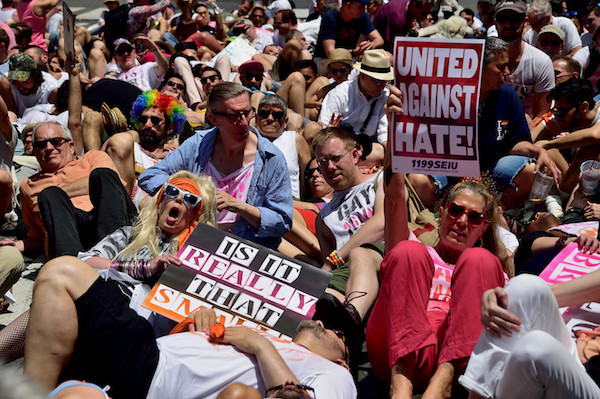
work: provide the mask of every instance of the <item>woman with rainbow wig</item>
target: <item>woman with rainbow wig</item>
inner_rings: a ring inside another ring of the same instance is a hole
[[[140,117],[145,110],[149,108],[156,108],[164,113],[165,121],[165,132],[169,132],[170,137],[178,137],[181,133],[186,119],[184,115],[184,109],[176,99],[168,94],[164,94],[156,90],[149,90],[139,95],[133,104],[131,112],[131,120],[136,130],[140,131]]]

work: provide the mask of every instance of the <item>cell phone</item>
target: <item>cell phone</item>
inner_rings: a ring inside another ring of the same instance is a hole
[[[135,48],[137,53],[140,53],[144,51],[145,50],[143,44],[140,40],[136,40],[135,43]]]

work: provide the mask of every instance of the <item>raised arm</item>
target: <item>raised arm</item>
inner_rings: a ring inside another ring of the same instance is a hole
[[[81,65],[81,61],[77,59],[74,67],[71,66],[72,62],[68,59],[66,65],[66,70],[69,74],[69,87],[68,110],[68,126],[72,134],[75,147],[75,154],[80,156],[83,152],[82,123],[82,93],[80,79]]]
[[[36,0],[33,6],[33,10],[34,14],[38,17],[43,17],[45,16],[47,12],[53,8],[61,2],[61,0]]]

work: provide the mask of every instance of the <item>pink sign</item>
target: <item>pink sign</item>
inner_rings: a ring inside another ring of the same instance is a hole
[[[587,274],[600,268],[600,254],[592,254],[584,253],[578,249],[577,243],[570,243],[552,260],[539,276],[550,284],[554,284],[569,281]]]

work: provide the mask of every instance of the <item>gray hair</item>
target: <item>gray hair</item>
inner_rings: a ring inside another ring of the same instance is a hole
[[[66,126],[64,126],[59,123],[55,121],[46,121],[44,122],[39,122],[35,124],[32,130],[32,141],[35,141],[36,133],[38,129],[39,128],[44,125],[48,125],[49,124],[58,126],[61,129],[63,137],[71,141],[73,140],[73,138],[70,129]]]
[[[282,109],[284,113],[285,116],[287,116],[287,105],[284,99],[278,95],[276,94],[271,94],[264,96],[260,101],[258,106],[259,110],[263,105],[269,105],[278,107]]]
[[[527,11],[527,15],[534,15],[540,17],[546,17],[552,15],[552,10],[550,2],[547,0],[533,0],[533,2],[528,6]]]
[[[498,55],[500,53],[508,50],[509,44],[505,41],[497,37],[487,37],[485,46],[484,57],[484,67],[492,62],[493,62]]]
[[[247,94],[250,100],[250,92],[247,88],[240,84],[232,82],[226,82],[221,82],[214,86],[208,98],[207,110],[207,114],[210,114],[213,110],[214,107],[219,108],[222,102],[229,99],[234,98],[242,94]]]

